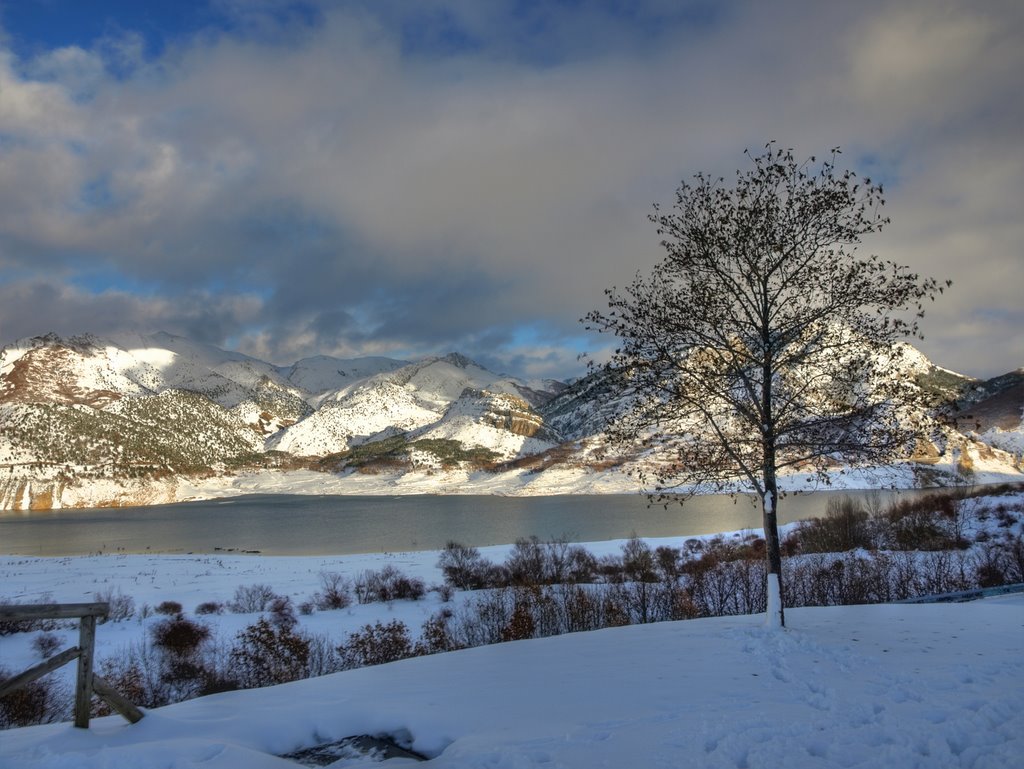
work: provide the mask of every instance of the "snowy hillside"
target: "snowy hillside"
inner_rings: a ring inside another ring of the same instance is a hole
[[[393,371],[406,365],[407,362],[381,357],[371,357],[352,359],[341,359],[328,356],[317,356],[302,359],[288,367],[279,369],[282,375],[295,386],[314,396],[321,396],[331,391],[343,389],[382,373]],[[312,401],[316,406],[323,398],[317,397]]]
[[[103,339],[87,335],[63,339],[53,335],[22,340],[0,350],[0,509],[147,504],[227,492],[234,488],[307,491],[311,470],[325,488],[342,482],[365,493],[438,492],[460,487],[503,493],[600,492],[636,488],[625,472],[659,460],[656,446],[601,455],[605,425],[628,404],[603,372],[567,384],[551,381],[526,381],[491,372],[459,353],[409,362],[378,357],[347,360],[318,355],[285,367],[163,333]],[[922,444],[912,466],[897,467],[896,483],[938,485],[956,481],[1012,480],[1020,477],[1024,441],[1021,421],[1024,404],[1024,374],[1018,371],[983,382],[936,367],[917,351],[907,347],[897,375],[914,379],[934,408],[958,423],[933,442]]]
[[[560,437],[545,425],[542,417],[523,399],[514,395],[467,388],[448,408],[440,420],[414,433],[417,438],[454,440],[464,444],[473,443],[493,451],[502,459],[538,454],[560,443]]]
[[[439,413],[423,405],[412,390],[386,378],[375,378],[351,390],[338,391],[332,397],[321,401],[321,406],[315,413],[269,440],[268,448],[306,456],[321,456],[345,451],[353,445],[365,442],[381,434],[394,434],[409,431],[439,419]]]
[[[283,367],[160,332],[103,339],[86,335],[64,340],[54,335],[19,341],[0,352],[0,509],[140,504],[175,500],[175,486],[189,486],[203,477],[273,468],[318,467],[316,459],[345,453],[371,441],[402,436],[423,440],[441,456],[420,453],[405,459],[408,469],[446,467],[466,461],[472,464],[548,449],[557,441],[530,406],[548,401],[555,393],[537,389],[542,383],[527,383],[492,373],[458,353],[411,363],[381,357],[347,360],[318,355]],[[485,389],[508,402],[474,418],[451,409],[467,390]],[[371,470],[375,462],[363,455],[361,467]]]

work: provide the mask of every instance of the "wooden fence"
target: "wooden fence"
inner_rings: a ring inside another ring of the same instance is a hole
[[[120,694],[105,680],[94,672],[95,631],[98,618],[105,618],[109,612],[109,603],[80,603],[73,604],[0,605],[0,620],[11,621],[28,621],[48,619],[79,619],[79,645],[64,650],[22,673],[0,683],[0,698],[25,686],[45,675],[74,660],[78,660],[74,710],[74,726],[88,729],[92,696],[97,695],[115,711],[132,723],[139,721],[144,715],[139,708]]]

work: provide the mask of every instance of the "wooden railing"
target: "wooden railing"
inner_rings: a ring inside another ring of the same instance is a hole
[[[0,620],[11,621],[28,621],[48,619],[79,619],[79,643],[77,647],[71,647],[60,652],[18,675],[0,682],[0,698],[25,686],[41,677],[76,659],[78,660],[74,710],[74,726],[88,729],[92,695],[97,695],[115,711],[132,723],[139,721],[144,715],[139,708],[120,694],[105,680],[94,672],[95,630],[98,618],[105,618],[109,612],[109,603],[81,603],[72,604],[0,605]]]

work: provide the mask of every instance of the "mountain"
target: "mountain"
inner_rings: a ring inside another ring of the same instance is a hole
[[[533,489],[540,493],[636,489],[622,471],[652,459],[640,448],[613,458],[601,456],[604,425],[628,404],[605,373],[597,372],[569,384],[550,380],[530,382],[492,372],[459,353],[409,362],[381,357],[346,359],[317,355],[284,367],[166,333],[99,338],[88,334],[64,339],[52,334],[19,341],[0,350],[0,509],[149,504],[205,495],[248,477],[246,489],[259,491],[267,481],[288,489],[288,478],[304,477],[314,490],[327,483],[374,489],[459,490],[473,477],[478,488],[504,493]],[[932,407],[957,423],[916,456],[919,477],[941,484],[944,475],[968,472],[1018,473],[1024,445],[1021,417],[1024,404],[1024,369],[984,381],[943,370],[912,349],[898,375],[912,377],[925,392]]]
[[[181,480],[265,469],[319,468],[325,456],[348,468],[346,451],[382,439],[401,437],[422,466],[450,466],[452,456],[497,461],[554,446],[559,440],[530,405],[549,401],[562,383],[552,383],[552,390],[491,372],[458,353],[411,362],[378,357],[347,360],[325,356],[306,358],[284,367],[166,333],[99,338],[88,334],[64,339],[52,334],[16,342],[0,351],[0,509],[133,504],[175,500]],[[364,471],[372,470],[371,452],[358,463]]]
[[[316,356],[299,360],[289,367],[278,369],[289,383],[315,396],[313,400],[316,404],[329,392],[342,389],[381,373],[389,372],[407,365],[407,362],[383,357],[368,357],[353,359],[343,359],[327,356]]]

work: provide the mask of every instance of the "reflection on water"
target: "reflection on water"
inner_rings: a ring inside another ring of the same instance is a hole
[[[35,555],[70,555],[103,552],[259,552],[266,555],[309,555],[440,549],[449,539],[476,546],[510,543],[521,537],[563,538],[582,542],[624,538],[634,534],[646,537],[685,536],[760,527],[760,512],[750,497],[705,496],[687,500],[685,505],[649,506],[644,495],[589,495],[526,497],[470,496],[352,496],[250,495],[236,498],[132,508],[12,512],[0,514],[0,552]],[[779,505],[780,524],[824,514],[828,497],[859,492],[816,492],[785,497]],[[894,496],[924,492],[875,492],[887,501]]]

